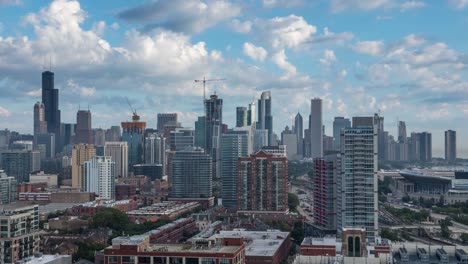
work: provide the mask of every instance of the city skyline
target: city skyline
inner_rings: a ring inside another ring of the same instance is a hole
[[[90,105],[94,127],[107,128],[132,118],[125,99],[127,95],[148,127],[156,128],[156,114],[164,112],[177,112],[183,126],[194,127],[194,120],[203,113],[201,85],[192,82],[202,76],[226,78],[223,82],[207,84],[207,96],[215,92],[224,100],[223,118],[230,127],[235,127],[236,106],[246,106],[264,91],[271,91],[275,133],[279,135],[286,125],[291,126],[298,111],[306,118],[310,108],[310,98],[319,97],[323,100],[323,121],[327,135],[332,135],[333,116],[369,116],[380,111],[385,120],[385,129],[397,138],[397,120],[406,121],[407,133],[428,131],[432,133],[434,157],[444,157],[444,131],[450,129],[458,131],[458,157],[468,157],[466,130],[466,100],[467,36],[453,33],[467,28],[467,6],[465,2],[394,1],[389,0],[373,4],[369,1],[361,1],[353,7],[343,1],[310,4],[305,1],[267,1],[249,4],[232,1],[205,2],[207,7],[187,25],[174,16],[167,17],[157,12],[158,2],[129,5],[127,1],[115,1],[107,12],[107,4],[94,4],[90,1],[55,1],[50,3],[27,1],[3,1],[0,5],[0,54],[0,90],[4,95],[0,101],[0,123],[8,125],[8,129],[33,134],[33,104],[40,100],[41,72],[50,66],[55,74],[55,88],[59,90],[61,118],[62,123],[73,123],[80,105]],[[166,5],[171,14],[187,14],[186,5],[197,7],[200,1],[172,1]],[[436,14],[441,17],[440,24],[426,20],[427,15]],[[135,17],[144,7],[149,11],[143,22]],[[379,30],[373,30],[363,22],[376,25]],[[132,86],[139,94],[124,91]],[[174,48],[165,55],[160,49]]]

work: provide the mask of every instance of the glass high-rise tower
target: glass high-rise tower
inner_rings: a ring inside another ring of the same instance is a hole
[[[42,74],[42,103],[44,104],[45,112],[45,120],[47,124],[47,129],[48,133],[55,133],[56,147],[57,151],[61,151],[61,114],[59,108],[59,96],[58,89],[54,89],[54,73],[50,71],[44,71]]]
[[[267,130],[268,138],[267,140],[270,147],[273,143],[273,126],[272,105],[272,101],[271,92],[269,91],[264,91],[266,92],[262,92],[261,97],[258,101],[257,107],[258,117],[256,128],[257,129],[263,130]]]

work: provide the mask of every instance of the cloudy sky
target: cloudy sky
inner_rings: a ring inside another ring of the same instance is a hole
[[[51,65],[55,74],[56,88],[60,89],[60,106],[63,122],[75,122],[76,110],[89,107],[93,114],[93,127],[106,128],[129,119],[131,114],[124,97],[129,98],[149,127],[155,127],[157,112],[178,112],[183,125],[193,127],[193,122],[202,112],[202,88],[194,79],[207,78],[227,78],[224,82],[210,83],[207,90],[224,98],[224,122],[233,127],[236,106],[245,106],[266,90],[272,91],[275,132],[280,133],[298,111],[308,120],[311,97],[321,97],[324,101],[324,122],[327,134],[331,134],[333,116],[371,115],[379,110],[385,118],[385,129],[395,136],[397,119],[406,121],[409,132],[429,131],[433,133],[434,156],[443,156],[443,131],[450,128],[457,131],[459,156],[468,157],[468,0],[420,1],[398,0],[241,0],[93,1],[0,0],[0,129],[8,128],[22,132],[32,132],[32,112],[34,103],[40,99],[41,71]]]

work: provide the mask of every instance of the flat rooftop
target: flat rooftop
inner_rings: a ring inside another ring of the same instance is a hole
[[[178,202],[163,202],[161,203],[157,203],[150,206],[145,207],[135,210],[130,211],[126,214],[131,215],[170,215],[179,211],[187,209],[191,207],[199,205],[199,203],[195,202],[182,203]]]
[[[208,253],[232,253],[236,252],[239,248],[241,246],[200,246],[188,244],[178,244],[176,245],[152,245],[148,247],[147,251],[152,252],[156,251],[175,252],[183,252],[185,253],[194,252],[201,253],[199,252]]]
[[[16,263],[22,264],[20,263],[29,264],[45,264],[49,263],[53,261],[61,260],[60,263],[72,263],[72,259],[70,255],[42,255],[41,257],[37,257],[27,258],[22,260],[21,261]]]

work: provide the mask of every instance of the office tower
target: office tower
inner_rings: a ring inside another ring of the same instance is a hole
[[[34,135],[47,133],[47,123],[45,119],[45,107],[43,103],[41,102],[37,102],[34,106]]]
[[[63,136],[63,142],[64,146],[68,145],[72,145],[76,135],[75,133],[76,129],[76,125],[75,124],[63,123],[60,125],[62,126]]]
[[[34,137],[34,147],[35,145],[38,150],[37,146],[41,145],[45,145],[45,150],[44,157],[49,159],[55,157],[56,151],[55,145],[56,141],[55,138],[55,134],[51,133],[47,133],[43,134],[35,134]]]
[[[255,128],[256,122],[256,103],[254,100],[253,102],[249,104],[249,106],[247,116],[247,125],[250,126],[254,126]]]
[[[293,160],[297,159],[298,152],[297,149],[298,144],[297,141],[297,135],[293,132],[295,131],[290,130],[288,126],[286,126],[284,131],[281,134],[281,144],[285,146],[286,146],[288,160]]]
[[[9,144],[11,136],[11,132],[7,129],[3,130],[0,130],[0,150],[7,150],[9,148]]]
[[[273,124],[272,107],[272,103],[271,92],[269,91],[264,91],[266,92],[262,92],[261,97],[258,101],[257,107],[258,114],[258,118],[256,128],[259,129],[267,130],[268,138],[268,145],[272,145],[273,143]]]
[[[246,107],[237,107],[236,110],[236,127],[243,127],[247,126],[248,122],[248,111]]]
[[[93,144],[92,131],[92,127],[91,112],[88,110],[80,110],[77,112],[77,116],[76,121],[77,119],[76,128],[76,133],[75,144],[83,143],[84,144]]]
[[[205,113],[206,117],[205,122],[206,129],[205,146],[206,144],[205,151],[212,157],[213,163],[213,174],[215,178],[220,178],[221,174],[221,145],[222,123],[222,110],[223,100],[216,95],[211,95],[210,98],[205,100]]]
[[[412,132],[410,137],[409,148],[410,149],[409,152],[410,153],[409,158],[412,161],[418,161],[421,159],[421,155],[420,151],[421,147],[420,133],[418,133]]]
[[[310,125],[309,129],[310,135],[310,158],[318,158],[323,157],[323,130],[322,125],[323,127],[322,116],[322,100],[319,98],[315,98],[311,100],[311,106]]]
[[[33,172],[40,170],[40,152],[32,150],[7,150],[1,152],[1,163],[5,173],[9,176],[15,178],[18,183],[29,182],[29,175]]]
[[[304,152],[303,149],[304,130],[303,125],[303,119],[300,113],[297,113],[296,117],[295,115],[294,129],[297,139],[297,153],[302,156]]]
[[[311,153],[311,144],[310,129],[305,129],[304,131],[303,148],[303,157],[310,157]],[[310,118],[310,115],[309,116]]]
[[[268,130],[262,129],[254,129],[253,132],[253,153],[255,153],[262,149],[263,147],[268,145]]]
[[[406,123],[403,121],[399,121],[398,124],[398,142],[401,143],[406,143],[407,137],[406,127]]]
[[[451,130],[447,130],[446,132],[445,130],[445,159],[448,161],[455,161],[457,157],[456,146],[456,131]]]
[[[98,129],[91,130],[93,131],[93,137],[92,137],[94,141],[94,145],[97,146],[104,146],[105,142],[105,130],[104,130],[100,128]]]
[[[0,248],[2,253],[0,255],[0,263],[20,263],[19,261],[33,256],[38,252],[40,252],[41,244],[41,239],[43,232],[39,226],[39,205],[24,205],[26,206],[10,205],[0,206],[0,228],[1,232],[0,241]]]
[[[110,156],[94,156],[88,161],[84,162],[85,182],[85,192],[94,192],[99,198],[106,199],[115,199],[115,163]]]
[[[118,178],[124,178],[128,177],[128,147],[127,142],[106,142],[104,145],[104,156],[111,157],[112,161],[115,162],[115,177]]]
[[[341,156],[337,153],[332,155],[327,155],[323,158],[318,158],[314,159],[314,177],[313,182],[314,189],[313,193],[314,209],[314,224],[323,229],[336,231],[337,223],[336,214],[337,216],[337,181],[340,176],[341,170]]]
[[[377,175],[378,143],[377,145],[377,124],[374,125],[374,121],[372,117],[364,117],[353,118],[353,127],[343,129],[341,133],[341,176],[338,183],[338,214],[337,223],[339,235],[344,228],[365,228],[368,242],[373,243],[378,233],[378,199],[377,192],[378,188]]]
[[[351,127],[351,123],[349,119],[348,118],[340,117],[336,117],[334,118],[333,127],[333,136],[334,140],[333,149],[337,151],[340,151],[341,149],[341,132],[344,128]]]
[[[203,149],[199,148],[189,148],[180,151],[176,151],[171,161],[171,174],[172,188],[170,197],[175,198],[207,198],[212,197],[212,158],[207,154],[205,154]]]
[[[426,161],[430,162],[432,159],[432,138],[431,133],[426,132],[422,132],[421,134],[420,132],[420,160],[422,161]]]
[[[157,129],[159,133],[162,133],[164,131],[164,127],[169,123],[174,123],[174,124],[178,123],[178,117],[177,113],[158,113],[157,118]]]
[[[33,143],[32,141],[22,140],[19,140],[12,142],[10,149],[15,150],[33,150]]]
[[[84,189],[85,185],[84,184],[84,169],[83,167],[85,162],[89,160],[96,155],[96,150],[93,145],[85,144],[78,144],[73,146],[72,153],[72,187],[77,188]]]
[[[145,139],[145,164],[165,164],[166,139],[163,137],[157,134],[149,134]]]
[[[378,141],[379,156],[379,160],[387,160],[387,151],[386,146],[387,148],[387,143],[385,138],[384,127],[384,117],[376,113],[375,115],[374,113],[374,121],[377,127]]]
[[[260,151],[255,154],[252,154],[248,157],[242,157],[238,159],[238,210],[245,211],[288,211],[288,162],[286,157],[282,157]]]
[[[7,175],[4,170],[0,170],[0,204],[9,204],[17,200],[17,182],[15,178]]]
[[[120,141],[121,135],[121,130],[120,126],[111,126],[111,128],[106,130],[105,135],[105,141],[108,142],[115,142]]]
[[[178,128],[174,131],[171,131],[170,136],[170,149],[174,151],[179,151],[184,149],[188,147],[193,147],[194,145],[194,130],[187,128]]]
[[[238,157],[246,157],[250,154],[249,149],[250,130],[230,130],[222,135],[222,153],[221,157],[222,163],[222,191],[221,193],[223,206],[229,210],[237,210],[237,181],[238,177],[237,164]]]
[[[60,152],[62,148],[61,144],[61,120],[59,106],[59,98],[58,89],[54,89],[54,73],[50,71],[44,71],[42,74],[42,102],[45,108],[45,120],[47,124],[47,133],[54,133],[55,135],[56,144],[55,144],[57,152]]]
[[[323,137],[323,149],[324,153],[328,153],[334,151],[333,141],[333,137],[325,135]]]
[[[194,143],[195,147],[205,148],[205,128],[206,124],[205,123],[206,117],[204,116],[200,116],[196,122],[195,120],[195,134]]]
[[[127,142],[128,146],[128,164],[130,168],[133,168],[133,165],[143,163],[144,141],[144,134],[146,127],[146,122],[140,121],[140,117],[135,113],[133,113],[132,122],[123,122],[121,123],[123,130],[122,137],[122,141]]]

